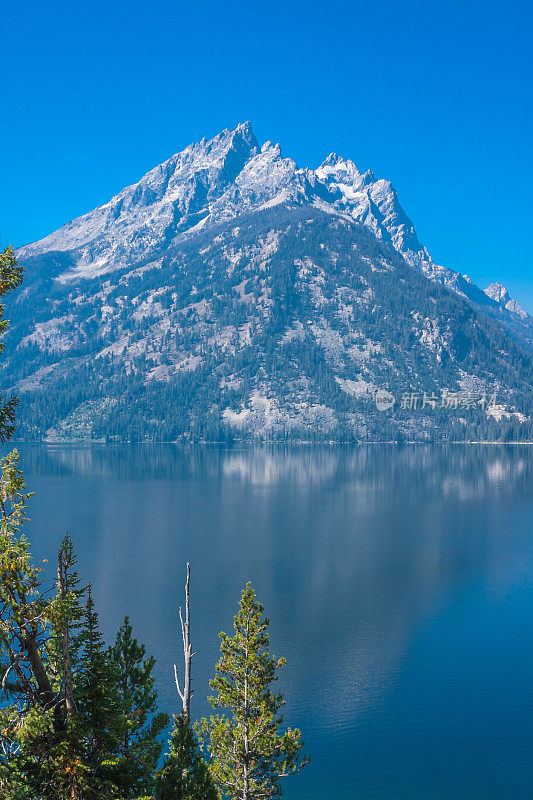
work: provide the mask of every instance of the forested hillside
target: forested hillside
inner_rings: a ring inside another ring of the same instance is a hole
[[[106,204],[18,254],[26,272],[25,283],[9,304],[9,355],[3,367],[2,381],[21,395],[18,436],[23,439],[94,439],[110,441],[234,440],[238,439],[367,441],[400,440],[529,440],[532,436],[530,413],[533,386],[531,319],[500,287],[481,292],[463,277],[433,263],[389,184],[332,155],[317,171],[301,170],[269,142],[260,149],[248,125],[187,148]]]

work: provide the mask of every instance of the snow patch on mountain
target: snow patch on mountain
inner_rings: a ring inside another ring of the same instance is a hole
[[[205,234],[214,226],[257,212],[261,213],[279,206],[311,206],[334,217],[338,225],[348,227],[355,222],[370,230],[377,239],[393,247],[408,264],[421,271],[429,280],[441,284],[505,325],[519,342],[533,349],[533,320],[501,284],[491,284],[483,293],[468,277],[436,263],[419,240],[412,222],[406,214],[390,181],[376,177],[372,171],[361,172],[353,161],[331,153],[317,169],[301,168],[291,159],[284,156],[279,145],[268,141],[260,147],[249,121],[187,147],[150,171],[136,183],[125,188],[103,205],[67,224],[43,239],[21,248],[17,253],[22,262],[55,251],[68,254],[64,268],[54,272],[57,283],[72,285],[101,276],[105,279],[114,271],[141,272],[147,265],[155,265],[184,242],[202,241],[203,252],[208,252],[210,244]],[[240,222],[232,230],[237,246],[226,242],[222,256],[227,261],[229,274],[242,263],[259,262],[265,271],[278,245],[279,232],[274,231],[259,241],[240,241]],[[348,320],[355,306],[372,306],[373,290],[369,288],[353,298],[342,310]],[[317,270],[312,282],[316,307],[325,303],[321,276]],[[393,264],[383,258],[371,261],[372,272],[395,270]],[[307,278],[308,264],[299,264],[299,280]],[[433,341],[434,333],[427,330],[420,335],[429,343]]]
[[[511,298],[507,288],[502,283],[494,282],[489,284],[484,291],[487,296],[506,309],[511,313],[516,315],[525,320],[528,316],[527,312],[517,303],[517,301]]]

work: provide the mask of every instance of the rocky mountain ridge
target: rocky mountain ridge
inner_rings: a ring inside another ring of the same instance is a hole
[[[311,204],[329,213],[344,214],[370,228],[378,238],[391,243],[409,263],[421,269],[429,278],[440,282],[474,302],[483,302],[469,278],[433,262],[428,250],[419,241],[413,224],[401,206],[396,192],[389,180],[376,178],[370,169],[362,174],[353,162],[331,153],[317,169],[299,168],[293,160],[282,156],[280,146],[269,141],[260,147],[249,121],[232,130],[226,129],[212,139],[190,145],[150,171],[137,183],[127,187],[105,204],[69,223],[43,239],[18,250],[22,259],[52,250],[73,252],[77,264],[68,277],[94,276],[122,266],[155,253],[164,245],[179,241],[205,227],[234,218],[244,213],[283,203]],[[524,320],[529,316],[514,300],[502,306],[510,313]],[[486,289],[485,295],[501,306],[501,301]]]
[[[527,433],[532,379],[533,320],[500,288],[477,289],[467,277],[435,264],[421,243],[390,182],[359,171],[353,162],[332,154],[315,170],[299,167],[270,142],[260,146],[248,122],[185,148],[106,203],[17,253],[26,267],[26,283],[10,307],[12,355],[4,367],[4,383],[22,392],[21,433],[26,438],[209,438],[229,435],[292,438],[462,438],[466,435],[522,437]],[[475,424],[468,414],[451,419],[445,407],[404,408],[401,399],[408,389],[440,397],[444,391],[498,395],[498,403],[476,409]],[[397,394],[389,414],[379,413],[374,400],[380,388]]]

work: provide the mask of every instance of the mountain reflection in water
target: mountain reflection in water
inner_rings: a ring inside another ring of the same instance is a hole
[[[288,698],[286,718],[302,727],[313,764],[286,785],[286,797],[313,800],[376,798],[420,800],[530,798],[533,778],[530,755],[533,738],[533,590],[531,584],[533,560],[533,448],[496,446],[219,449],[215,448],[19,446],[29,487],[36,490],[29,533],[37,558],[51,557],[67,528],[76,541],[82,573],[93,582],[104,629],[110,637],[128,612],[138,634],[157,657],[161,704],[168,709],[179,707],[170,669],[180,655],[176,614],[182,595],[185,561],[191,561],[194,650],[195,715],[207,713],[206,696],[218,650],[217,631],[229,630],[240,589],[251,578],[271,620],[272,649],[289,660],[280,684]]]

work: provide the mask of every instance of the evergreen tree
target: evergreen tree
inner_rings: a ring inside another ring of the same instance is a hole
[[[118,748],[121,723],[121,708],[117,688],[117,672],[115,664],[110,657],[99,628],[98,615],[95,608],[90,584],[89,584],[84,616],[83,645],[76,693],[80,723],[82,727],[85,756],[92,777],[90,790],[86,792],[87,798],[93,797],[97,800],[101,800],[110,794],[114,797],[115,793],[109,782],[110,764]]]
[[[202,756],[197,738],[187,719],[181,714],[175,718],[173,731],[170,742],[170,751],[166,758],[163,768],[159,771],[156,781],[156,800],[218,800],[219,796],[212,779],[208,768]]]
[[[0,254],[0,298],[2,298],[9,292],[21,285],[23,277],[23,268],[18,263],[11,246],[3,250]],[[13,396],[6,400],[0,395],[0,444],[4,444],[8,440],[12,438],[14,431],[15,414],[18,398]],[[9,324],[7,320],[3,319],[4,305],[0,303],[0,335],[5,333]],[[0,341],[0,354],[4,351],[5,343]]]
[[[300,731],[289,729],[280,735],[278,729],[282,722],[280,710],[284,703],[283,695],[271,691],[271,684],[277,680],[277,671],[286,661],[270,656],[268,630],[269,620],[263,617],[264,608],[256,599],[249,582],[242,593],[238,614],[234,620],[235,637],[221,633],[221,657],[216,667],[216,675],[210,684],[217,694],[209,699],[214,708],[226,708],[232,716],[218,715],[202,720],[200,730],[211,754],[210,770],[216,784],[223,793],[234,800],[268,800],[281,796],[280,779],[300,770],[309,759],[301,756],[302,743]]]
[[[80,654],[86,635],[84,629],[86,587],[82,583],[77,568],[77,558],[71,536],[67,533],[62,541],[58,554],[56,598],[50,603],[48,614],[50,621],[50,635],[46,647],[47,659],[50,664],[56,682],[63,686],[65,698],[64,703],[67,717],[73,717],[76,711],[75,688],[75,678],[80,666]]]
[[[134,638],[131,624],[127,616],[119,630],[114,644],[110,651],[110,658],[115,668],[121,715],[121,721],[115,763],[111,770],[113,782],[118,788],[123,798],[132,798],[153,793],[155,772],[163,748],[158,738],[168,724],[168,715],[157,712],[157,694],[154,688],[155,679],[152,673],[155,662],[153,657],[145,658],[145,647]]]
[[[83,639],[83,603],[86,590],[82,585],[77,569],[77,559],[71,537],[66,534],[59,549],[57,571],[57,590],[55,599],[51,602],[48,612],[50,623],[50,634],[45,646],[46,657],[52,671],[54,686],[63,709],[63,719],[56,727],[53,747],[50,752],[53,783],[52,798],[55,791],[72,800],[81,800],[90,786],[87,781],[89,771],[82,739],[82,729],[76,694],[76,677],[80,664],[80,650]],[[44,776],[37,773],[38,783],[42,783]]]
[[[0,796],[8,800],[98,800],[135,797],[153,787],[155,770],[162,747],[156,738],[169,721],[165,715],[156,715],[152,658],[144,661],[144,650],[133,638],[127,620],[113,650],[105,650],[90,592],[84,605],[85,592],[76,569],[76,557],[71,539],[67,535],[59,548],[55,596],[42,591],[41,568],[34,563],[24,531],[29,497],[19,463],[17,450],[0,460],[0,697]],[[22,272],[10,247],[0,253],[0,298],[21,283]],[[17,398],[0,399],[0,444],[13,436]],[[0,335],[7,326],[0,303]],[[114,766],[120,779],[114,787],[110,781]]]
[[[40,570],[33,564],[27,540],[19,534],[27,515],[26,508],[30,494],[26,492],[22,474],[18,467],[19,454],[15,450],[0,460],[0,676],[4,705],[0,711],[0,792],[8,800],[25,797],[27,790],[23,775],[19,769],[20,751],[17,735],[20,730],[20,708],[24,697],[36,690],[27,678],[28,672],[18,645],[19,637],[23,632],[21,608],[24,603],[27,621],[37,622],[44,608],[39,596]],[[11,246],[0,252],[0,298],[21,284],[24,270],[19,266]],[[17,397],[6,400],[0,396],[0,444],[4,443],[13,436]],[[43,681],[41,698],[49,702],[52,696],[52,688]],[[3,318],[4,306],[0,303],[0,335],[5,333],[9,323]],[[32,632],[37,630],[35,637],[36,644],[44,624],[32,625]],[[5,343],[0,341],[0,354],[4,351]]]
[[[75,560],[70,540],[65,538],[59,552],[56,596],[48,600],[41,592],[40,568],[34,565],[27,541],[19,529],[26,518],[26,499],[25,488],[16,453],[11,453],[3,462],[1,494],[2,498],[2,532],[0,539],[2,618],[2,654],[3,693],[12,701],[2,709],[3,720],[2,735],[11,752],[5,763],[4,778],[10,792],[21,782],[32,798],[55,800],[59,797],[74,800],[83,796],[87,775],[74,692],[74,679],[79,639],[78,627],[80,618],[79,599],[83,592],[74,568]]]

